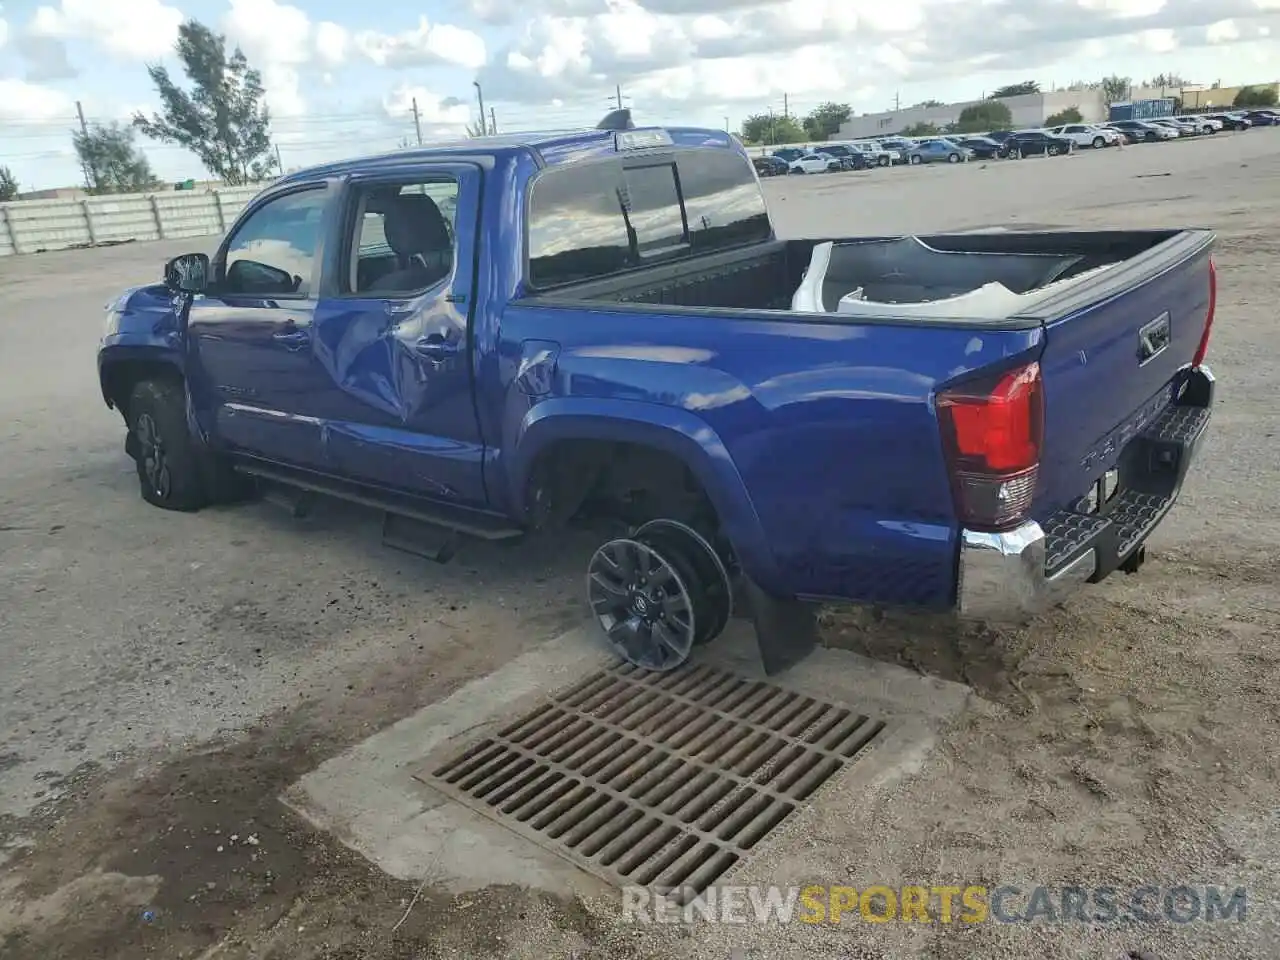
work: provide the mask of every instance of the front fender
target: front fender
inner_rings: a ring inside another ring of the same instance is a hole
[[[689,468],[706,492],[744,572],[766,591],[780,591],[781,579],[759,518],[742,479],[726,447],[712,427],[687,410],[643,402],[617,399],[564,397],[547,399],[533,406],[522,419],[510,448],[515,452],[507,471],[509,500],[520,517],[527,513],[526,498],[529,478],[540,453],[561,440],[594,440],[645,445],[675,456]]]

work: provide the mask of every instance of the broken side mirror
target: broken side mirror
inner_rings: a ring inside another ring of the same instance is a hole
[[[210,258],[205,253],[187,253],[173,258],[166,264],[164,274],[164,283],[171,291],[192,294],[196,294],[204,292],[208,284],[210,268]]]

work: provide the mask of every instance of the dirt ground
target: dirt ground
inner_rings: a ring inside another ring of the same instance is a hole
[[[173,517],[139,503],[116,416],[101,407],[91,363],[101,306],[116,288],[154,276],[170,244],[0,260],[0,402],[10,414],[0,462],[0,958],[275,958],[363,960],[402,958],[936,958],[1072,957],[1257,958],[1280,956],[1276,926],[1280,845],[1280,596],[1274,546],[1280,536],[1280,466],[1276,443],[1274,278],[1280,265],[1280,131],[1260,131],[1057,159],[767,181],[782,233],[828,235],[1011,226],[1212,226],[1218,230],[1219,316],[1209,357],[1221,389],[1210,437],[1174,512],[1156,534],[1140,575],[1112,577],[1022,630],[994,631],[859,609],[823,613],[825,642],[973,687],[975,697],[918,772],[873,794],[847,815],[866,824],[863,850],[833,849],[819,822],[806,840],[816,882],[1247,886],[1249,922],[1129,925],[925,925],[634,928],[619,923],[617,902],[566,901],[536,890],[502,887],[461,895],[390,878],[284,809],[277,796],[323,760],[579,622],[580,543],[474,547],[445,568],[388,552],[379,546],[372,517],[339,507],[300,524],[265,504]]]

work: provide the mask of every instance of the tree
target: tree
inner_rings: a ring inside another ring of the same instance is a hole
[[[953,125],[952,133],[970,133],[1006,129],[1012,126],[1012,115],[1007,105],[997,100],[991,99],[964,108]]]
[[[92,194],[140,192],[156,188],[158,182],[146,157],[134,146],[134,130],[117,122],[108,125],[94,124],[86,130],[73,130],[73,146],[89,177],[88,191]]]
[[[1188,85],[1185,79],[1178,75],[1170,73],[1161,73],[1144,82],[1142,85],[1148,87],[1154,87],[1179,89]]]
[[[231,186],[265,179],[277,164],[269,136],[269,110],[261,103],[264,92],[260,72],[251,68],[238,46],[228,58],[225,37],[193,19],[181,25],[175,49],[193,89],[189,92],[177,87],[162,64],[147,67],[161,100],[163,113],[148,119],[138,113],[133,124],[147,136],[162,142],[180,144],[195,153],[209,172]]]
[[[1102,78],[1101,85],[1104,99],[1108,105],[1128,100],[1132,83],[1130,78],[1126,76],[1112,75]]]
[[[919,122],[902,130],[898,136],[911,137],[934,136],[939,134],[940,130],[936,125],[926,122]]]
[[[17,199],[19,192],[19,183],[8,166],[0,166],[0,202],[9,201]]]
[[[1045,120],[1044,127],[1054,127],[1066,124],[1078,124],[1083,122],[1083,117],[1078,108],[1074,106],[1072,106],[1050,116]]]
[[[810,112],[803,120],[803,127],[810,139],[817,140],[825,140],[834,135],[838,134],[841,125],[850,119],[852,112],[849,105],[828,102],[820,105]]]
[[[915,105],[915,107],[922,108],[936,108],[945,106],[944,103],[935,99],[928,99]]]
[[[794,118],[768,113],[761,113],[748,116],[744,119],[742,127],[742,136],[745,143],[770,145],[802,142],[807,139],[805,131]]]
[[[1026,95],[1040,93],[1038,81],[1030,80],[1001,87],[989,95],[994,99]]]
[[[1233,106],[1249,108],[1274,107],[1277,103],[1277,91],[1274,85],[1264,86],[1247,86],[1240,89],[1233,100]]]

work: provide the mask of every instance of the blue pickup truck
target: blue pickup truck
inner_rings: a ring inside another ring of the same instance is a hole
[[[1215,382],[1204,362],[1215,305],[1211,231],[981,232],[940,236],[783,239],[775,235],[752,163],[737,139],[713,129],[637,127],[623,111],[590,130],[480,139],[313,167],[275,181],[244,209],[213,255],[185,254],[167,263],[163,282],[130,290],[109,306],[97,361],[103,398],[122,415],[143,498],[158,507],[187,511],[265,491],[287,491],[300,512],[319,494],[344,498],[382,511],[386,542],[444,561],[462,536],[502,540],[571,523],[596,525],[602,544],[586,564],[589,605],[618,655],[651,669],[671,669],[724,628],[736,600],[755,625],[766,670],[783,669],[813,647],[812,603],[845,601],[944,610],[990,620],[1026,618],[1072,585],[1140,567],[1146,538],[1172,505],[1209,418]]]

